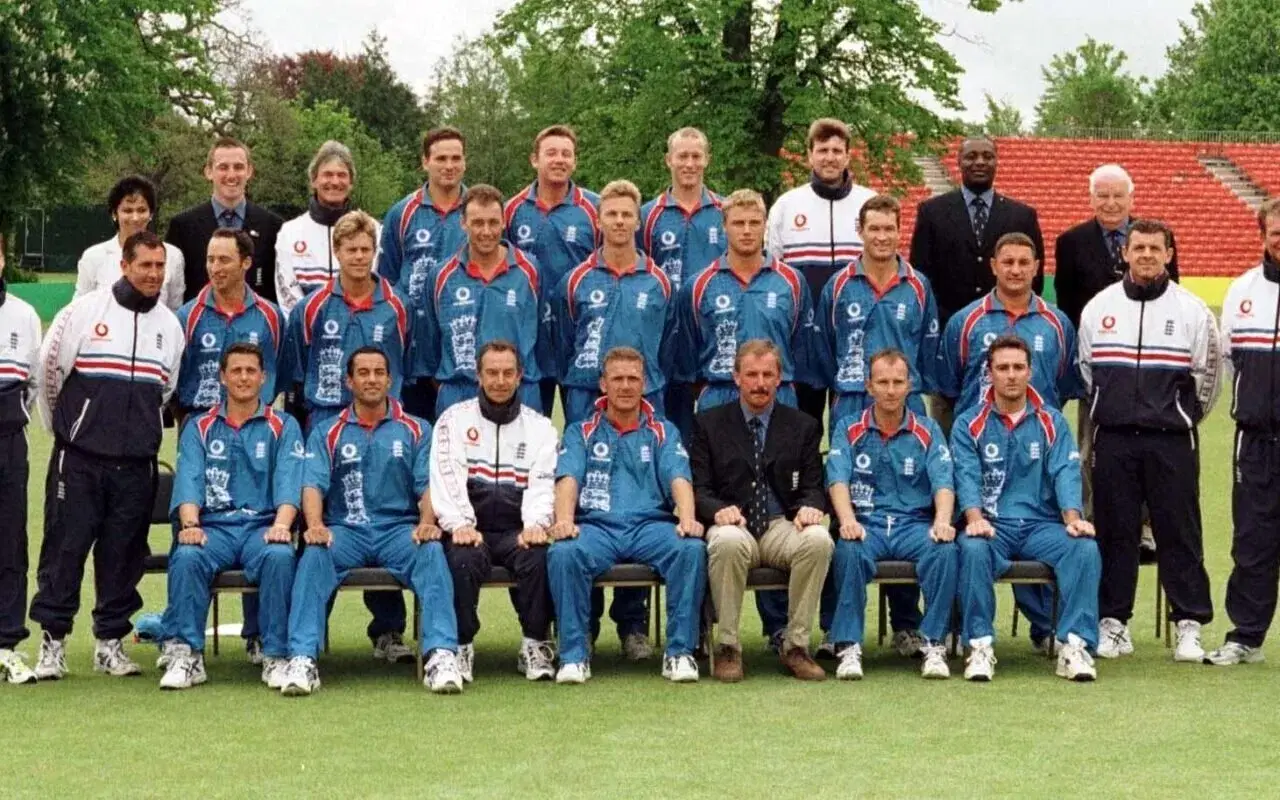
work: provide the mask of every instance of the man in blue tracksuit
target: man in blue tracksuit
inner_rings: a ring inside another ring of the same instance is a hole
[[[565,275],[588,258],[600,242],[599,196],[573,183],[572,176],[576,166],[577,138],[573,130],[565,125],[552,125],[542,130],[534,139],[530,161],[537,174],[536,180],[509,200],[504,209],[505,239],[534,257],[542,270],[542,278],[548,288],[558,287]],[[540,383],[541,406],[550,414],[554,400],[556,379],[547,375]],[[543,316],[551,323],[552,307],[544,297]]]
[[[287,622],[294,567],[291,528],[299,507],[305,450],[299,425],[290,415],[278,413],[259,399],[266,376],[262,351],[256,344],[237,342],[230,345],[220,359],[221,380],[226,388],[226,401],[190,418],[182,431],[171,506],[178,538],[170,555],[168,573],[168,606],[163,627],[172,638],[164,646],[167,669],[159,684],[163,689],[186,689],[206,681],[203,653],[210,584],[218,572],[241,564],[250,583],[259,588],[258,620],[263,636],[263,683],[279,689],[287,660]]]
[[[347,382],[355,401],[336,418],[316,428],[309,437],[303,483],[304,540],[306,544],[297,566],[289,620],[289,665],[281,692],[288,696],[309,694],[320,686],[316,662],[324,636],[327,604],[348,570],[369,564],[390,570],[400,583],[412,589],[423,611],[418,643],[428,660],[424,684],[435,693],[459,693],[463,683],[456,663],[457,633],[450,574],[428,495],[430,428],[425,422],[406,414],[399,402],[387,396],[391,378],[387,355],[373,346],[356,350],[347,363]]]
[[[850,680],[862,678],[861,645],[865,626],[866,586],[876,574],[876,561],[891,559],[913,561],[928,611],[919,626],[924,637],[922,671],[924,678],[949,678],[944,641],[955,596],[958,560],[955,546],[953,468],[948,446],[936,422],[907,408],[911,389],[909,359],[902,351],[890,349],[873,354],[868,365],[870,374],[866,384],[874,403],[857,416],[836,422],[826,466],[827,482],[838,530],[833,566],[837,600],[830,633],[839,659],[836,678]]]
[[[503,240],[502,195],[487,184],[470,187],[462,202],[464,227],[468,241],[457,254],[431,273],[430,297],[421,306],[421,323],[416,331],[415,361],[420,366],[410,370],[422,372],[438,382],[436,419],[452,404],[477,397],[477,354],[488,341],[503,340],[515,344],[524,371],[519,391],[521,404],[542,413],[538,384],[544,374],[554,374],[553,367],[544,371],[550,358],[550,331],[543,327],[543,282],[536,260]]]
[[[455,128],[445,126],[429,130],[422,139],[422,166],[427,178],[423,185],[388,209],[382,225],[377,267],[377,275],[387,279],[415,316],[420,316],[430,296],[430,274],[455,255],[466,242],[462,224],[461,199],[466,190],[462,182],[466,168],[464,135]],[[415,361],[410,364],[402,392],[404,404],[409,413],[427,418],[433,416],[436,390],[430,381],[430,373],[414,367]]]
[[[1008,569],[1012,559],[1042,560],[1053,568],[1062,608],[1055,632],[1058,676],[1085,682],[1097,677],[1089,650],[1098,646],[1098,592],[1101,564],[1093,527],[1082,515],[1080,459],[1072,434],[1061,412],[1041,402],[1027,387],[1033,375],[1032,348],[1016,335],[1004,335],[991,342],[987,357],[992,386],[984,403],[956,417],[951,439],[959,506],[963,513],[964,532],[960,539],[959,594],[965,637],[971,650],[964,669],[966,680],[991,681],[996,661],[993,650],[995,602],[994,580]]]
[[[372,346],[387,354],[390,373],[389,397],[399,399],[412,336],[410,313],[388,279],[372,274],[377,223],[365,213],[357,211],[345,215],[333,229],[334,248],[340,267],[339,276],[305,297],[289,316],[281,378],[282,386],[299,386],[305,415],[304,430],[309,435],[349,406],[353,397],[343,378],[344,366],[358,348]],[[400,593],[366,592],[363,600],[374,616],[367,631],[374,644],[374,657],[394,662],[412,660],[412,653],[401,641],[406,625],[406,609]]]
[[[685,127],[673,132],[668,139],[665,160],[671,176],[670,188],[641,207],[641,226],[636,235],[638,248],[650,256],[669,277],[677,295],[689,279],[726,252],[726,241],[721,198],[704,185],[705,172],[710,159],[709,143],[704,133],[697,128]],[[668,385],[664,400],[667,415],[687,440],[692,430],[694,399],[689,383],[673,380]]]
[[[657,416],[643,399],[645,372],[642,354],[632,348],[618,347],[605,355],[602,382],[604,394],[591,418],[567,427],[556,472],[555,521],[549,533],[553,541],[548,552],[548,573],[557,616],[561,662],[556,683],[583,683],[590,677],[588,631],[591,608],[592,580],[622,560],[650,564],[662,577],[667,587],[667,645],[663,660],[662,675],[673,682],[697,681],[699,672],[693,656],[699,629],[698,619],[706,584],[706,553],[702,526],[696,518],[689,462],[675,426]]]

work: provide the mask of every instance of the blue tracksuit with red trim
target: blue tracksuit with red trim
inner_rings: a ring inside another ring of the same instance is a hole
[[[557,286],[566,274],[589,257],[599,243],[598,195],[570,182],[567,195],[557,206],[545,208],[537,200],[538,185],[536,181],[508,200],[504,210],[507,240],[536,258],[548,286]]]
[[[678,293],[684,285],[686,276],[690,278],[726,253],[727,241],[723,225],[722,198],[704,187],[698,207],[686,210],[677,203],[670,189],[644,205],[640,212],[641,226],[636,235],[637,247],[652,258],[671,280]]]
[[[184,304],[176,313],[185,333],[187,345],[183,353],[176,392],[178,403],[186,409],[209,409],[223,401],[223,389],[220,379],[220,358],[227,347],[236,342],[248,342],[262,348],[265,380],[261,394],[262,403],[270,405],[278,394],[277,379],[284,342],[285,318],[275,304],[258,296],[246,285],[243,309],[236,311],[224,310],[218,306],[211,286],[205,286],[196,297]]]
[[[1052,566],[1062,602],[1055,636],[1062,642],[1072,633],[1092,648],[1097,646],[1098,590],[1102,564],[1093,538],[1069,536],[1062,521],[1063,510],[1083,510],[1079,451],[1063,414],[1029,393],[1023,415],[1016,421],[997,410],[991,398],[955,418],[951,440],[957,490],[957,506],[962,512],[977,508],[996,530],[991,540],[960,532],[960,598],[966,640],[994,638],[995,579],[1008,570],[1012,559],[1042,560]]]
[[[460,202],[447,209],[435,206],[425,184],[390,207],[383,221],[377,272],[380,277],[386,278],[412,309],[420,309],[428,296],[430,273],[455,255],[467,242],[461,223],[462,211]]]
[[[607,401],[602,397],[589,419],[566,427],[557,466],[556,479],[573,478],[578,488],[576,521],[581,531],[577,537],[551,543],[548,553],[548,572],[556,610],[562,663],[587,662],[592,580],[617,563],[632,561],[651,565],[663,578],[667,586],[667,657],[692,654],[698,635],[698,619],[706,584],[706,551],[703,539],[678,536],[671,485],[677,479],[692,481],[688,457],[675,426],[655,415],[650,407],[643,406],[637,426],[619,430],[607,417]]]

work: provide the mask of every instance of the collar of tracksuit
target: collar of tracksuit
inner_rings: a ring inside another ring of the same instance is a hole
[[[512,423],[520,415],[521,405],[518,393],[505,403],[501,404],[493,403],[482,390],[478,394],[479,409],[483,417],[496,425],[500,426]]]
[[[137,313],[147,313],[156,307],[159,299],[159,295],[148,297],[139,292],[126,278],[122,277],[112,285],[113,296],[119,304],[128,310]]]
[[[1167,272],[1159,276],[1148,285],[1140,285],[1131,280],[1130,274],[1126,271],[1123,280],[1123,289],[1128,298],[1135,301],[1152,301],[1160,297],[1168,287],[1169,279]]]
[[[811,174],[810,185],[816,195],[825,200],[834,201],[844,200],[851,192],[853,185],[850,172],[846,169],[842,174],[841,183],[838,187],[832,187],[822,182],[815,174]]]
[[[309,200],[308,213],[311,219],[318,224],[333,228],[341,217],[350,211],[351,203],[349,199],[341,206],[336,208],[322,205],[313,193]]]
[[[1262,264],[1264,277],[1269,281],[1275,283],[1280,283],[1280,264],[1273,260],[1269,253],[1264,253]],[[0,280],[0,303],[3,303],[3,282]]]

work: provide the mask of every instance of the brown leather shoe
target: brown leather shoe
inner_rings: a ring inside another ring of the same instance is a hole
[[[717,681],[730,683],[742,681],[744,675],[741,653],[738,649],[727,645],[723,645],[716,648],[713,676]]]
[[[793,647],[786,650],[781,657],[782,664],[799,680],[812,681],[820,681],[825,680],[826,674],[822,667],[816,663],[804,648]]]

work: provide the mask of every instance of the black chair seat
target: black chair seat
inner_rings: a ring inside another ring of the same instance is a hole
[[[1015,561],[1008,572],[1001,576],[1000,580],[1007,581],[1041,581],[1052,582],[1054,578],[1053,568],[1043,562],[1035,561]]]

